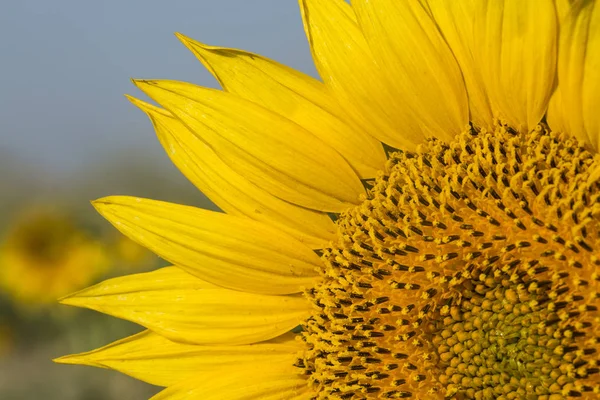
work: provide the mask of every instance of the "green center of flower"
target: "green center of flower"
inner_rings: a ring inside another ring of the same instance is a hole
[[[362,399],[366,398],[555,399],[600,394],[598,356],[600,336],[598,254],[600,198],[599,184],[587,181],[600,161],[570,138],[539,128],[527,135],[501,126],[494,132],[465,132],[450,144],[432,138],[416,152],[392,154],[385,173],[378,177],[363,204],[339,216],[339,241],[323,252],[322,282],[305,293],[317,310],[304,326],[303,338],[308,346],[296,365],[305,369],[318,398]]]

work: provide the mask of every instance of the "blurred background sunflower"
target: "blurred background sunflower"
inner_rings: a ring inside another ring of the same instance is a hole
[[[76,221],[63,211],[55,210],[30,209],[11,222],[0,246],[0,286],[5,294],[17,304],[31,307],[53,303],[58,297],[63,296],[76,289],[79,285],[89,283],[106,271],[108,261],[106,250],[101,243],[92,238],[90,234],[76,225]]]
[[[55,301],[58,297],[114,276],[153,270],[166,264],[119,233],[90,207],[89,202],[108,193],[136,195],[217,210],[212,204],[189,183],[172,164],[157,140],[153,140],[151,125],[143,114],[132,112],[130,103],[122,95],[130,91],[129,77],[176,77],[204,86],[219,87],[210,74],[195,62],[181,62],[182,48],[172,33],[178,30],[216,45],[241,47],[267,56],[316,77],[296,1],[262,0],[251,2],[228,0],[209,2],[185,0],[172,4],[157,0],[87,2],[31,0],[6,4],[0,14],[0,50],[2,54],[0,106],[0,400],[40,399],[144,399],[159,391],[115,372],[75,366],[67,369],[50,361],[55,357],[94,348],[139,331],[140,327],[93,312],[61,306]],[[156,46],[162,49],[161,53],[148,51]]]

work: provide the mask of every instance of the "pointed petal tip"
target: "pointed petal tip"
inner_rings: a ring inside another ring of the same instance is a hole
[[[193,50],[194,43],[195,41],[189,37],[179,32],[175,32],[175,35],[177,38],[186,48],[194,53],[194,48]]]
[[[59,364],[66,364],[79,365],[84,364],[80,358],[75,355],[65,355],[67,356],[63,356],[52,359],[53,362]]]
[[[132,103],[134,105],[143,111],[146,111],[147,105],[149,105],[149,104],[139,99],[127,94],[125,94],[126,99]]]
[[[106,218],[106,212],[108,211],[108,207],[112,204],[113,204],[117,203],[113,199],[117,196],[107,196],[91,201],[90,203],[99,214]]]
[[[135,106],[145,113],[149,116],[152,116],[153,113],[158,113],[162,114],[166,116],[171,116],[167,111],[145,101],[139,99],[127,94],[123,95]]]
[[[146,88],[150,85],[146,84],[148,83],[148,80],[142,79],[130,78],[132,84],[138,89],[145,93],[146,93],[145,87]]]
[[[59,364],[76,364],[71,358],[70,356],[63,356],[59,357],[52,359],[52,362]]]
[[[91,201],[91,204],[95,207],[104,205],[109,204],[113,204],[117,203],[119,204],[123,203],[123,201],[119,201],[120,198],[129,197],[129,196],[110,195],[108,196],[101,197]]]
[[[121,195],[110,195],[112,196],[107,196],[91,201],[92,206],[94,207],[97,212],[106,218],[108,214],[112,214],[113,211],[117,208],[127,207],[140,202],[144,199],[138,197]]]
[[[124,94],[125,98],[132,103],[137,106],[139,103],[144,104],[145,102],[133,96],[128,94]]]
[[[183,44],[191,50],[192,50],[193,52],[192,47],[199,47],[203,49],[209,48],[212,46],[210,46],[183,34],[179,32],[176,32],[175,35]]]
[[[179,40],[185,44],[187,42],[192,40],[192,39],[185,35],[179,32],[175,32],[174,34]]]
[[[110,198],[107,195],[106,197],[102,197],[94,200],[91,200],[90,203],[97,211],[99,206],[100,208],[102,205],[107,203],[106,199]]]
[[[154,100],[160,103],[155,97],[161,94],[165,95],[164,92],[170,92],[174,90],[173,85],[176,89],[181,82],[171,80],[159,79],[132,79],[132,83],[140,90],[153,100]]]
[[[137,87],[139,88],[145,81],[146,80],[134,78],[130,78],[131,82]]]
[[[76,292],[69,294],[58,299],[59,304],[82,308],[88,309],[100,312],[103,312],[101,306],[98,306],[88,301],[90,290],[92,291],[99,285],[93,285],[85,288]]]
[[[60,304],[68,304],[64,302],[66,301],[64,300],[66,300],[73,294],[69,294],[58,298],[57,300],[56,298],[56,302],[58,302]]]
[[[90,202],[90,205],[98,212],[99,212],[98,207],[99,202],[98,204],[99,199],[95,200],[91,200]]]
[[[94,360],[87,357],[86,356],[87,353],[82,353],[80,354],[75,354],[67,355],[59,357],[52,359],[53,363],[68,365],[79,365],[90,366],[100,368],[107,368],[100,363],[94,361]]]
[[[122,195],[111,195],[103,197],[91,201],[92,206],[99,212],[101,213],[109,209],[113,209],[117,207],[125,207],[137,205],[141,203],[148,202],[152,202],[157,200],[148,199],[136,196]]]
[[[131,78],[131,82],[139,89],[143,91],[144,89],[143,90],[144,87],[153,86],[157,85],[158,81],[153,79],[141,79]]]
[[[197,58],[211,73],[216,79],[220,81],[220,78],[207,58],[212,53],[216,53],[220,51],[228,51],[234,49],[230,49],[218,46],[214,46],[206,44],[191,38],[180,33],[175,34],[188,50],[192,52]]]
[[[82,293],[88,290],[89,288],[90,287],[86,287],[77,291],[69,293],[65,295],[60,297],[56,300],[59,304],[70,305],[78,305],[77,296]]]
[[[207,45],[184,35],[179,33],[175,33],[177,37],[188,50],[191,51],[212,74],[215,75],[211,67],[208,63],[206,59],[206,54],[212,50],[219,48]]]
[[[77,293],[72,293],[68,295],[61,297],[56,301],[60,304],[72,306],[81,306],[81,302],[82,301],[78,300],[77,295],[79,292],[75,292]]]

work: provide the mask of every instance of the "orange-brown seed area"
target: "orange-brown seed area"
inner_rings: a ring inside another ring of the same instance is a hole
[[[363,204],[340,215],[338,242],[323,251],[322,282],[305,292],[314,305],[314,315],[305,323],[302,337],[308,347],[296,363],[304,370],[317,399],[411,398],[416,399],[535,399],[600,398],[599,350],[600,332],[600,267],[600,185],[588,179],[600,160],[571,139],[540,126],[530,133],[519,133],[505,126],[491,132],[468,130],[450,144],[432,138],[415,153],[392,153],[385,172],[378,177]]]

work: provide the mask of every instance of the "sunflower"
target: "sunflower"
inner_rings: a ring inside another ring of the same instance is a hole
[[[93,279],[103,272],[105,265],[105,259],[102,245],[90,238],[88,234],[77,226],[73,218],[57,210],[43,209],[32,209],[26,211],[16,219],[6,233],[0,246],[0,288],[12,301],[23,306],[36,306],[55,303],[56,299],[84,285],[90,284]]]
[[[90,308],[139,323],[149,329],[92,352],[63,357],[56,361],[111,368],[164,388],[154,399],[373,399],[377,398],[534,399],[596,398],[600,393],[599,365],[600,335],[598,254],[600,198],[598,142],[600,128],[600,8],[595,1],[540,0],[396,1],[300,0],[300,9],[321,82],[261,56],[238,50],[204,45],[184,36],[177,35],[222,84],[223,92],[167,80],[137,80],[133,83],[162,107],[131,98],[151,119],[161,143],[180,170],[225,213],[130,197],[107,197],[93,203],[99,212],[125,234],[175,265],[154,272],[113,279],[66,297],[62,303]]]

